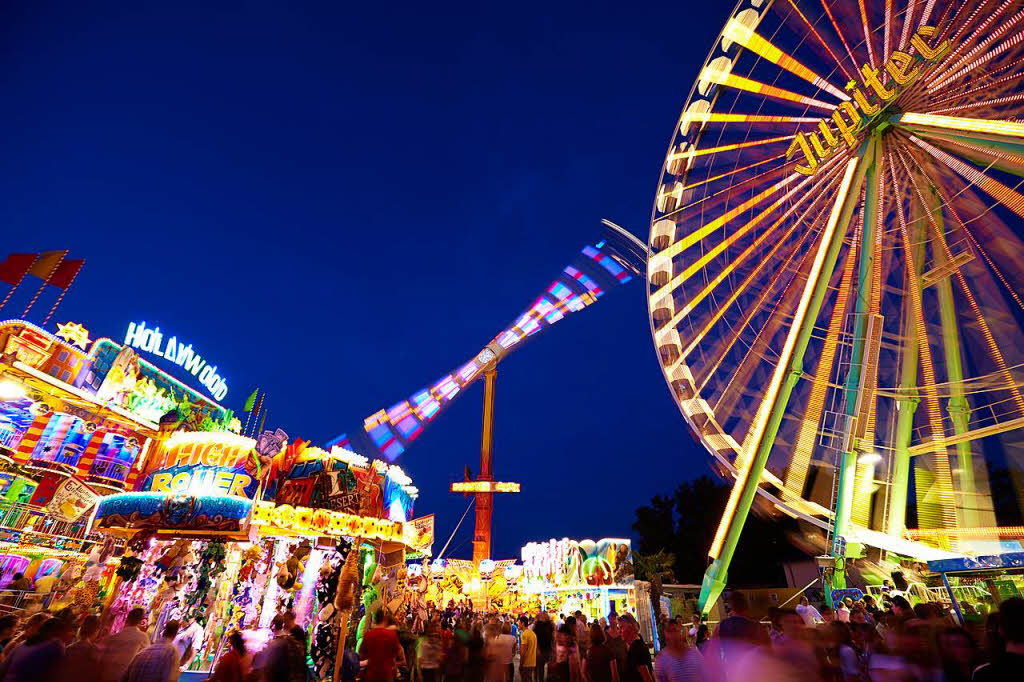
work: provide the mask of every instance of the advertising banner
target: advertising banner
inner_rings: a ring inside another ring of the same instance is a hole
[[[406,523],[406,531],[408,535],[406,539],[406,544],[415,550],[429,555],[431,546],[434,539],[435,518],[433,514],[413,519]]]
[[[68,477],[56,489],[47,507],[48,514],[59,521],[72,522],[79,520],[84,514],[94,506],[100,496],[81,481],[73,477]]]

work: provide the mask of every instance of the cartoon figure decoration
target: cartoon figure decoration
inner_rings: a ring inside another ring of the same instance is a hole
[[[364,564],[361,583],[363,588],[362,595],[363,615],[358,624],[356,634],[356,651],[360,647],[363,636],[371,621],[372,615],[378,607],[379,592],[373,583],[375,575],[380,575],[377,573],[378,565],[373,551],[363,552]]]
[[[612,543],[615,558],[614,563],[614,581],[618,584],[623,584],[633,582],[634,578],[634,570],[629,543],[620,542],[618,543]]]
[[[162,521],[172,527],[184,524],[193,518],[199,510],[200,502],[196,496],[179,494],[167,496],[164,500],[161,511]]]
[[[523,562],[522,579],[528,584],[541,585],[552,584],[564,587],[594,587],[631,584],[634,579],[629,540],[618,539],[586,540],[576,541],[568,539],[552,540],[546,542],[526,544],[522,551]]]
[[[116,356],[110,369],[105,377],[96,394],[97,399],[104,402],[111,401],[121,407],[127,407],[127,402],[131,392],[135,387],[140,371],[138,355],[131,348],[126,346]]]
[[[160,557],[155,563],[155,567],[158,574],[165,573],[172,578],[176,578],[183,565],[194,563],[195,558],[190,549],[191,544],[189,540],[179,539],[166,549]]]
[[[281,589],[287,591],[293,591],[297,586],[297,582],[304,569],[305,561],[312,549],[309,540],[305,539],[297,546],[292,551],[289,557],[277,567],[276,582]]]
[[[260,434],[253,449],[251,458],[246,463],[246,471],[258,479],[264,480],[270,472],[273,459],[282,452],[287,442],[288,434],[279,428],[274,431],[265,431]]]

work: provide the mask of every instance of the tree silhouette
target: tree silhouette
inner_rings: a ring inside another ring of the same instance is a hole
[[[635,553],[640,556],[662,554],[673,556],[672,567],[675,579],[684,584],[700,584],[708,562],[707,552],[710,547],[729,494],[729,486],[705,474],[697,479],[680,483],[670,496],[655,495],[648,504],[636,509],[632,527],[636,534]],[[749,515],[738,547],[729,570],[729,584],[740,587],[777,587],[786,583],[783,561],[805,559],[807,555],[792,545],[787,535],[798,530],[796,522],[785,516],[764,514],[768,510],[757,507],[762,513]]]

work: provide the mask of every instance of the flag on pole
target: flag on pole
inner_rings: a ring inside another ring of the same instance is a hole
[[[84,259],[77,259],[69,260],[65,259],[54,270],[50,276],[48,282],[51,285],[66,290],[71,284],[84,264]]]
[[[67,250],[43,252],[33,264],[29,270],[29,274],[36,276],[46,282],[58,267],[67,254]]]
[[[0,303],[0,310],[4,307],[17,289],[35,261],[39,256],[39,254],[10,254],[3,263],[0,263],[0,280],[8,283],[13,286]]]
[[[22,318],[26,319],[30,310],[36,302],[45,288],[50,278],[58,268],[68,253],[67,249],[61,251],[50,251],[42,253],[29,270],[29,274],[39,277],[43,282],[35,294],[22,314]]]
[[[243,411],[248,412],[252,411],[256,398],[259,392],[257,387],[248,397],[245,402]]]
[[[39,254],[10,254],[0,265],[0,280],[14,286],[18,286],[23,278],[29,271],[33,264],[39,256]]]
[[[59,305],[84,264],[84,259],[76,260],[65,260],[60,263],[51,276],[48,283],[61,289],[61,292],[51,307],[42,324],[44,327],[53,315]]]
[[[250,416],[254,417],[253,428],[257,429],[259,414],[261,410],[265,396],[265,392],[260,394],[250,415]],[[261,431],[257,430],[252,434],[255,435],[261,433]]]
[[[257,432],[262,434],[267,413],[265,410],[260,421],[260,424]]]

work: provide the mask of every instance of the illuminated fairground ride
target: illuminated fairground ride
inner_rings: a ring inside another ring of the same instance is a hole
[[[530,306],[470,360],[411,396],[366,418],[361,429],[354,429],[330,441],[328,447],[337,445],[371,458],[397,459],[455,399],[482,377],[485,385],[480,470],[476,479],[463,481],[452,485],[452,491],[475,495],[476,522],[473,546],[474,563],[490,558],[492,497],[495,493],[518,492],[518,484],[493,480],[493,416],[497,366],[507,354],[519,348],[530,338],[566,317],[595,303],[609,291],[628,282],[643,271],[647,250],[642,242],[622,228],[604,219],[600,242],[586,246]]]
[[[701,597],[702,609],[709,609],[725,585],[727,570],[756,491],[779,510],[824,529],[828,552],[837,562],[833,586],[844,585],[843,565],[852,544],[920,558],[967,550],[968,538],[999,539],[1022,531],[1000,527],[989,481],[1020,511],[1024,400],[1020,386],[1024,374],[1023,225],[1024,113],[1024,1],[947,2],[932,0],[742,0],[731,14],[697,78],[672,138],[659,185],[650,234],[649,308],[655,345],[668,385],[686,420],[735,484],[712,545]]]

